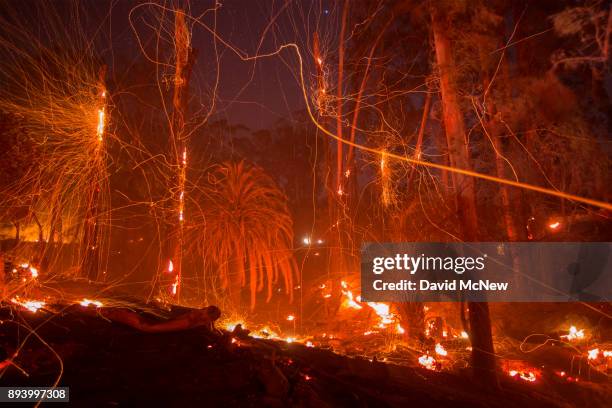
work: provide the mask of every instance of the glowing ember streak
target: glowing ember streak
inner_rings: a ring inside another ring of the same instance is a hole
[[[418,362],[427,369],[432,370],[436,370],[436,361],[432,356],[426,355],[422,355],[422,356],[418,358]]]
[[[399,334],[403,334],[405,333],[405,329],[398,323],[396,326],[396,332]]]
[[[34,313],[36,313],[40,308],[44,307],[46,303],[43,301],[22,300],[18,298],[20,297],[13,297],[15,298],[11,299],[12,303],[19,305],[28,310]]]
[[[323,62],[321,58],[319,57],[318,56],[317,61],[318,65],[322,65]]]
[[[293,315],[288,315],[286,319],[286,320],[290,321],[294,321],[295,320],[295,316]]]
[[[549,228],[554,230],[559,228],[561,224],[559,223],[561,222],[556,222],[549,224]]]
[[[104,127],[105,113],[104,108],[98,110],[98,119],[97,132],[98,140],[101,142],[103,139]]]
[[[591,360],[596,360],[598,357],[600,352],[599,348],[596,348],[588,351],[588,359]]]
[[[87,307],[91,305],[96,306],[94,307],[99,308],[103,306],[102,302],[96,301],[97,300],[92,300],[85,298],[80,302],[79,302],[81,306]]]
[[[174,265],[172,260],[169,260],[168,263],[168,267],[167,269],[168,273],[172,273],[174,270]]]
[[[582,329],[578,330],[575,326],[571,326],[567,335],[560,336],[560,337],[565,338],[569,340],[573,340],[582,339],[584,338],[584,330]]]
[[[443,346],[439,343],[435,345],[435,351],[438,355],[443,356],[447,356],[448,354],[448,353]]]

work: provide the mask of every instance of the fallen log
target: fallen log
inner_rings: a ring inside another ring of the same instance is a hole
[[[142,332],[151,333],[156,333],[182,331],[204,326],[214,332],[214,322],[220,317],[221,313],[220,309],[215,306],[209,306],[201,309],[191,309],[183,311],[175,316],[165,320],[153,320],[143,316],[137,312],[128,309],[110,308],[105,308],[99,311],[101,315],[111,321],[123,324],[131,327]]]

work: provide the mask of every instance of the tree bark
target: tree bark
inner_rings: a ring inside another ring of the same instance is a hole
[[[180,299],[182,280],[182,265],[184,236],[184,212],[187,159],[187,137],[186,126],[188,110],[188,97],[189,83],[192,67],[195,60],[196,52],[191,48],[190,36],[185,19],[185,12],[178,8],[175,12],[175,67],[172,122],[171,127],[171,148],[177,173],[176,178],[176,186],[172,189],[173,195],[171,202],[173,206],[170,211],[170,224],[168,240],[168,259],[172,261],[173,267],[172,274],[174,278],[170,291],[178,303]]]
[[[454,62],[449,34],[451,26],[449,19],[433,6],[432,11],[432,25],[436,58],[439,72],[444,124],[451,166],[463,169],[471,169],[463,115],[461,111],[454,73]],[[472,364],[475,378],[487,386],[495,386],[497,382],[496,363],[493,346],[488,304],[480,302],[468,302],[470,327],[470,337],[472,344]],[[475,186],[474,179],[463,175],[452,173],[457,197],[458,213],[464,240],[469,242],[478,240],[478,227],[475,197]]]

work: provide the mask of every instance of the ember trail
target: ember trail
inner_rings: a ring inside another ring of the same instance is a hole
[[[64,390],[74,406],[437,406],[537,407],[608,406],[612,393],[612,309],[604,283],[609,275],[607,246],[584,246],[579,261],[545,278],[571,277],[562,294],[575,302],[368,302],[361,288],[361,247],[366,243],[607,242],[611,239],[610,41],[612,18],[609,1],[425,1],[400,0],[228,1],[0,1],[0,367],[1,387]],[[417,253],[382,258],[367,272],[382,280],[399,271],[409,278],[402,282],[444,290],[423,274],[428,270],[445,270],[477,292],[503,284],[485,274],[494,257],[440,257]],[[504,254],[515,276],[524,276],[517,254],[509,247]],[[521,283],[507,280],[508,291]],[[32,405],[50,402],[40,397]]]

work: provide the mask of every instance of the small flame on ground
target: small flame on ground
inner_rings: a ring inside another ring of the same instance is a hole
[[[577,330],[576,326],[571,326],[567,335],[560,336],[560,337],[565,338],[569,340],[572,340],[583,339],[585,335],[584,333],[584,329]]]
[[[443,346],[439,343],[435,345],[435,352],[439,355],[443,356],[447,356],[448,354],[448,353]]]
[[[423,356],[419,357],[418,362],[427,369],[432,370],[436,370],[436,361],[432,356],[426,355],[421,355]]]
[[[102,302],[94,300],[89,300],[91,299],[84,298],[83,300],[79,302],[80,305],[86,307],[90,306],[91,305],[96,306],[94,307],[99,308],[103,306]]]
[[[595,360],[598,358],[600,350],[598,349],[600,348],[594,348],[596,349],[589,350],[588,353],[588,359],[591,360]]]
[[[22,300],[18,297],[17,296],[12,299],[11,300],[12,303],[19,305],[28,310],[34,313],[36,313],[40,308],[44,307],[46,303],[44,301],[26,300]]]
[[[517,377],[525,381],[530,382],[535,382],[537,379],[536,375],[532,372],[531,371],[527,372],[520,372],[516,370],[510,370],[508,374],[512,377]]]

